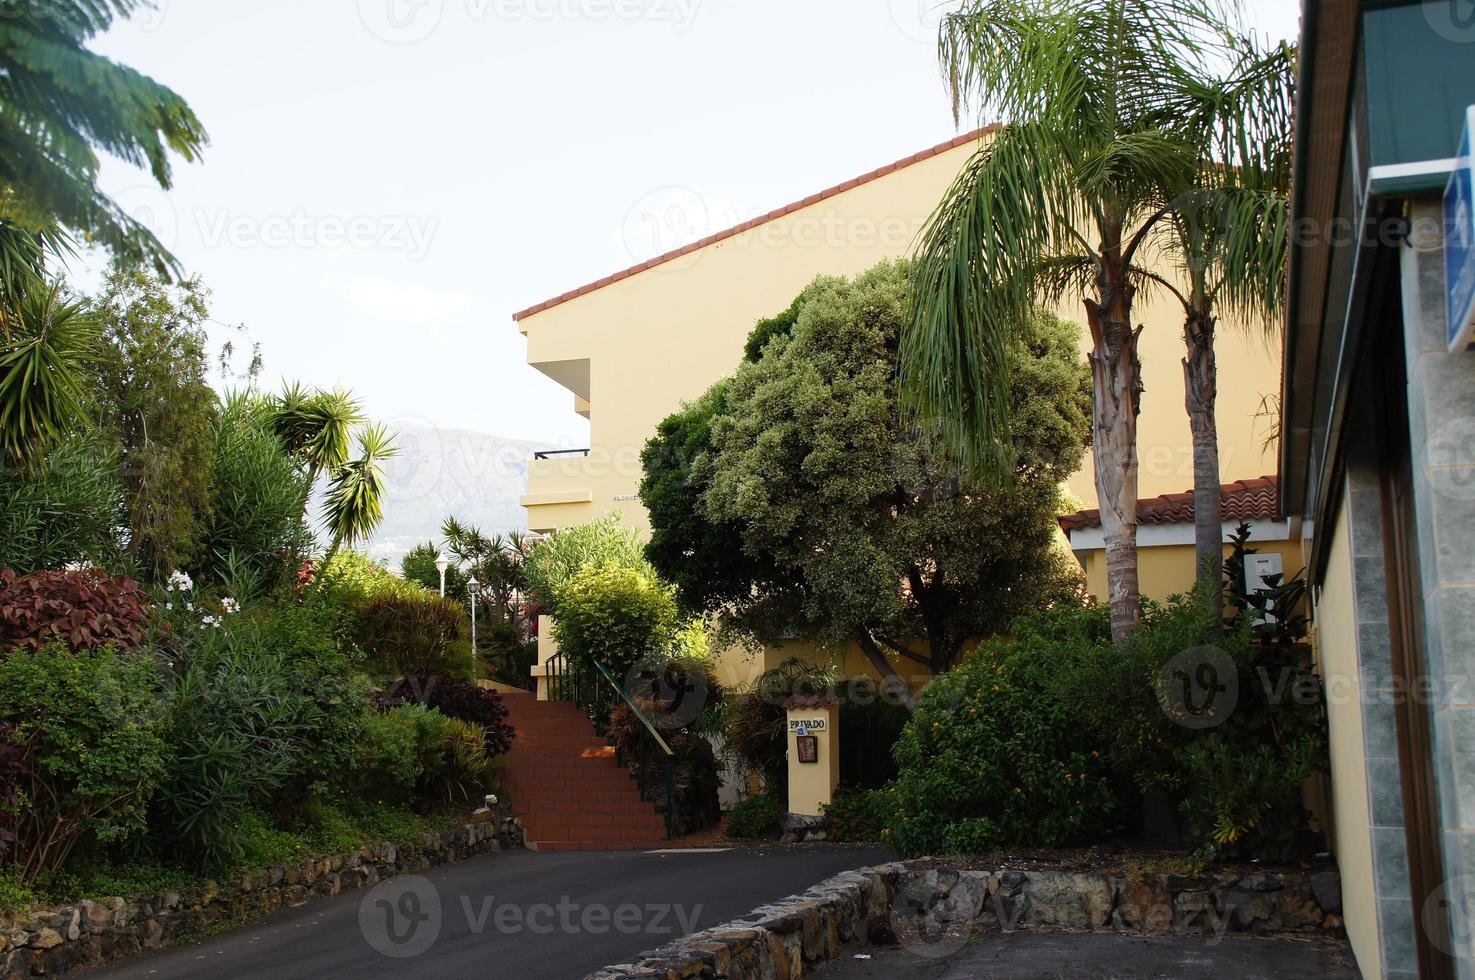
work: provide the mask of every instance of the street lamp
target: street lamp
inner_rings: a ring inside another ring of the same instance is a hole
[[[467,583],[471,606],[471,644],[474,663],[477,654],[476,629],[476,615],[477,599],[479,583],[473,576]]]
[[[446,573],[450,563],[448,559],[443,553],[437,553],[436,559],[434,564],[438,571],[440,582],[440,594],[443,598],[445,594],[445,589]]]

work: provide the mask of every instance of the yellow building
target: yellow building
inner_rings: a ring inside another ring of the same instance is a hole
[[[929,216],[988,131],[977,131],[946,142],[674,251],[537,304],[513,315],[527,341],[528,363],[571,391],[574,411],[590,419],[590,449],[541,455],[530,464],[525,505],[531,530],[550,531],[619,510],[630,527],[649,526],[636,492],[641,478],[639,454],[660,420],[737,368],[753,324],[786,308],[805,285],[820,274],[854,276],[883,260],[908,256]],[[1140,419],[1141,493],[1145,497],[1183,492],[1192,486],[1191,440],[1184,405],[1182,310],[1169,296],[1138,303],[1137,316],[1145,326],[1140,352],[1146,384]],[[1265,398],[1278,391],[1279,350],[1224,327],[1219,344],[1219,433],[1223,474],[1227,480],[1258,478],[1274,468],[1263,456],[1264,426],[1256,416]],[[1190,523],[1186,551],[1172,535],[1144,541],[1144,594],[1160,597],[1187,589],[1194,577]],[[778,661],[808,652],[803,645],[768,651],[762,661],[728,657],[723,666],[727,681],[745,680]],[[1074,544],[1098,595],[1103,591],[1088,527]],[[1085,503],[1096,499],[1089,461],[1069,482],[1069,491]],[[851,651],[840,665],[853,676],[872,672],[859,651]],[[1079,308],[1072,304],[1057,311],[1080,322]],[[554,653],[544,629],[541,659]]]

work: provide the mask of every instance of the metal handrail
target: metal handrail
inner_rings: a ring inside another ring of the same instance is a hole
[[[599,683],[598,677],[585,677],[588,668],[572,663],[561,651],[545,662],[545,676],[550,700],[571,701],[593,720],[597,734],[606,738],[608,729],[607,695],[605,685]],[[666,757],[664,767],[665,797],[664,820],[667,840],[674,836],[674,752],[647,715],[633,700],[604,665],[594,660],[593,665],[609,687],[614,689],[638,719]],[[642,737],[639,741],[639,756],[636,773],[640,800],[647,801],[647,770],[650,764],[649,753],[650,740]],[[617,762],[622,768],[627,764],[617,748]]]
[[[586,448],[582,449],[574,449],[554,450],[536,451],[533,455],[534,460],[544,460],[559,456],[575,455],[588,457],[591,453],[591,449]]]
[[[673,756],[674,752],[659,733],[654,725],[603,664],[597,661],[593,661],[594,665],[609,683],[618,693],[668,756]]]

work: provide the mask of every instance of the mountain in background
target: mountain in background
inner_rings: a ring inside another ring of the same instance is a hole
[[[545,444],[506,438],[472,430],[436,428],[425,424],[396,421],[388,424],[396,434],[397,456],[384,464],[387,486],[383,523],[367,543],[360,543],[357,548],[397,570],[402,556],[418,543],[440,539],[440,529],[446,517],[452,515],[489,533],[526,529],[526,513],[518,501],[526,489],[527,469],[534,450],[548,448]],[[316,506],[313,527],[319,527]]]

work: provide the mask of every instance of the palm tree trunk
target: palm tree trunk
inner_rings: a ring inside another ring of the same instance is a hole
[[[1217,621],[1222,612],[1223,576],[1223,549],[1221,483],[1216,421],[1217,378],[1214,346],[1216,318],[1203,309],[1190,309],[1186,321],[1185,335],[1187,354],[1184,360],[1186,403],[1192,437],[1194,477],[1195,544],[1198,584]]]
[[[1137,343],[1142,329],[1130,326],[1134,290],[1123,269],[1104,262],[1098,281],[1098,300],[1084,300],[1093,343],[1090,359],[1093,378],[1093,461],[1107,563],[1108,599],[1113,643],[1121,644],[1140,619],[1136,517],[1138,488],[1137,426],[1142,385]]]

